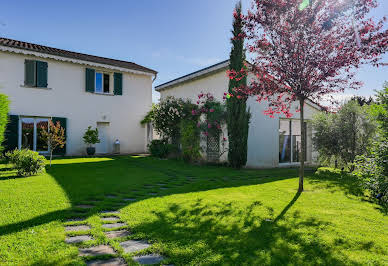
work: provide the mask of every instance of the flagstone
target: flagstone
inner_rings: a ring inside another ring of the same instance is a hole
[[[79,236],[75,236],[67,237],[65,240],[66,243],[70,244],[77,243],[85,241],[94,240],[91,236],[87,235],[81,235]]]
[[[114,259],[102,260],[96,260],[90,261],[85,264],[88,266],[123,266],[127,265],[123,259],[121,258],[112,258]]]
[[[143,240],[130,240],[120,243],[120,245],[124,250],[125,253],[136,252],[147,248],[151,246],[147,241]]]
[[[120,218],[113,216],[109,216],[111,217],[102,217],[101,220],[104,221],[116,221],[120,220]]]
[[[87,248],[80,248],[79,251],[79,256],[93,256],[108,255],[112,255],[117,253],[113,250],[113,248],[107,245],[98,245],[100,246],[96,246]]]
[[[128,225],[125,223],[109,223],[107,224],[103,224],[102,227],[105,228],[109,229],[113,228],[117,228]]]
[[[157,254],[148,254],[150,255],[137,256],[133,257],[133,260],[138,263],[144,265],[148,265],[157,264],[164,260],[164,259],[161,255]]]
[[[125,230],[120,230],[116,231],[111,231],[105,232],[106,237],[111,238],[116,238],[125,237],[131,234],[129,233],[131,232],[129,232]]]

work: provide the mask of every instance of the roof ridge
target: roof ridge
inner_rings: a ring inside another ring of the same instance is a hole
[[[126,66],[114,64],[114,66],[118,66],[130,69],[154,73],[155,73],[156,75],[157,71],[151,69],[140,65],[134,62],[116,59],[89,54],[72,51],[38,44],[23,41],[2,37],[0,35],[0,45],[15,48],[38,52],[60,56],[65,57],[95,62],[86,58],[93,58],[100,61],[108,61],[126,64]],[[98,63],[112,65],[107,62],[96,62]],[[128,65],[133,65],[134,67],[133,69]],[[84,58],[78,58],[75,56],[82,57]]]

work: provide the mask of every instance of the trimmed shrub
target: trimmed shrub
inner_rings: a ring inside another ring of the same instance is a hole
[[[0,94],[0,152],[3,150],[2,143],[4,139],[4,135],[8,121],[8,117],[9,105],[8,97],[6,95]]]
[[[28,176],[35,175],[43,171],[45,164],[45,157],[41,155],[37,152],[26,149],[19,150],[15,149],[14,151],[7,152],[6,156],[8,157],[10,162],[12,163],[20,176]]]
[[[176,153],[178,150],[177,146],[172,144],[170,144],[165,140],[152,140],[151,144],[148,145],[149,150],[152,156],[160,158],[166,158],[173,153]]]
[[[197,161],[201,158],[200,149],[200,143],[199,130],[198,128],[195,120],[182,120],[180,126],[181,141],[182,149],[182,156],[184,161],[188,162],[192,162]]]

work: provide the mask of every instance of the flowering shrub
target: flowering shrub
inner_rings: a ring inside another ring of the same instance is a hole
[[[196,116],[200,117],[197,123],[197,128],[198,128],[202,138],[206,138],[207,143],[207,136],[221,136],[221,147],[219,157],[226,152],[226,142],[227,140],[222,129],[222,125],[225,123],[226,117],[226,110],[225,105],[215,100],[211,93],[202,93],[198,95],[197,105],[197,109],[192,109],[192,116]]]
[[[191,104],[191,102],[187,100],[177,99],[173,97],[168,97],[164,99],[152,110],[153,114],[152,123],[155,129],[162,137],[162,138],[171,140],[174,142],[179,139],[180,133],[180,123],[182,119],[192,119],[192,110],[196,110],[195,105]]]
[[[181,136],[182,156],[183,160],[187,162],[194,162],[199,160],[201,156],[200,151],[201,151],[200,144],[200,138],[199,131],[196,125],[197,124],[195,120],[186,119],[181,121],[181,126],[180,124],[181,132]]]

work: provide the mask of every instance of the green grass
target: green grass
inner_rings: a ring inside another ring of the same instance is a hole
[[[308,264],[343,265],[358,265],[365,264],[382,265],[388,263],[388,218],[382,209],[364,195],[352,178],[337,172],[323,170],[315,174],[311,171],[306,173],[305,193],[298,194],[296,189],[298,182],[296,169],[240,170],[211,166],[202,167],[188,165],[181,162],[138,157],[124,156],[108,158],[79,158],[54,160],[52,168],[47,168],[46,173],[31,177],[16,177],[14,172],[6,165],[0,165],[0,265],[82,265],[86,261],[78,257],[78,248],[106,243],[112,245],[129,264],[133,263],[131,257],[139,253],[124,254],[119,242],[126,239],[147,239],[153,243],[152,247],[140,253],[161,253],[166,259],[163,264],[186,265],[279,265],[283,264],[298,265]],[[100,210],[120,209],[120,219],[128,224],[131,235],[119,240],[107,239],[103,233]],[[75,245],[64,244],[65,235],[64,224],[79,224],[84,222],[65,222],[70,217],[86,217],[88,224],[92,226],[90,233],[95,240]],[[96,207],[81,213],[76,205],[90,203],[96,199]],[[143,185],[165,183],[165,190]],[[122,204],[124,198],[136,197],[139,201]],[[150,196],[148,192],[158,192],[157,196]],[[119,198],[106,198],[111,194]]]

